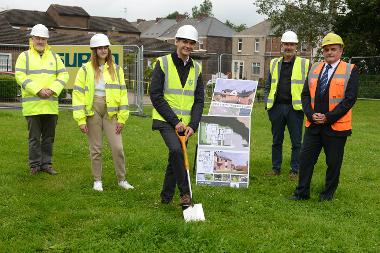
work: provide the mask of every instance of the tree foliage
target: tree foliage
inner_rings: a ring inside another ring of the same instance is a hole
[[[205,0],[200,4],[199,8],[196,6],[195,5],[192,9],[192,16],[193,18],[197,18],[200,16],[213,16],[212,11],[212,4],[211,0]]]
[[[275,35],[279,36],[287,30],[292,30],[296,32],[299,38],[299,40],[307,42],[311,46],[315,47],[322,36],[331,31],[338,13],[345,11],[345,0],[256,0],[254,4],[258,7],[258,13],[268,16],[268,17],[271,22]]]
[[[380,56],[380,4],[378,0],[368,0],[364,1],[360,0],[347,0],[347,6],[348,12],[344,15],[339,15],[334,26],[334,29],[337,34],[341,35],[345,44],[345,54],[348,56]]]
[[[243,31],[243,30],[247,29],[247,28],[246,24],[242,24],[238,25],[233,24],[231,21],[227,20],[226,20],[225,24],[236,31],[237,32]]]
[[[176,19],[178,15],[179,16],[185,16],[187,19],[189,16],[190,15],[186,12],[182,14],[177,11],[170,13],[165,17],[168,19]]]

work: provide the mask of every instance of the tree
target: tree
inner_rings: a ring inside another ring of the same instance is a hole
[[[170,13],[165,17],[168,19],[176,19],[178,15],[179,16],[185,16],[187,19],[189,16],[190,15],[186,12],[182,14],[177,11],[176,11],[172,13]]]
[[[345,0],[257,0],[254,4],[259,8],[258,13],[261,14],[267,15],[274,29],[275,35],[279,36],[287,30],[292,30],[296,32],[300,41],[304,41],[308,43],[309,46],[316,47],[321,37],[332,30],[332,26],[338,14],[345,11]]]
[[[237,32],[243,31],[243,30],[247,29],[247,28],[246,24],[242,24],[238,25],[233,24],[231,21],[227,20],[226,20],[225,24],[236,31]]]
[[[345,44],[345,54],[348,56],[380,56],[380,5],[378,0],[369,0],[365,1],[359,0],[347,0],[347,7],[348,11],[343,15],[339,15],[336,20],[334,27],[335,32],[341,36]]]
[[[192,16],[193,18],[197,18],[200,16],[213,16],[212,11],[212,4],[211,0],[205,0],[200,4],[199,8],[199,10],[197,6],[194,6],[192,9]]]

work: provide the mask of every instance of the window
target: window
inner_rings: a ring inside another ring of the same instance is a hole
[[[302,52],[307,51],[308,47],[307,43],[305,42],[301,42],[301,51],[304,51]]]
[[[242,60],[239,65],[239,79],[243,79],[244,64],[244,63]]]
[[[260,73],[260,63],[252,63],[252,74],[257,75],[261,74]]]
[[[12,55],[7,53],[0,53],[0,71],[12,71]]]
[[[242,50],[242,39],[238,39],[238,52],[241,52]]]
[[[199,39],[199,43],[198,41],[199,45],[199,50],[203,50],[204,48],[203,40]]]
[[[254,48],[255,52],[259,52],[260,42],[260,40],[259,39],[255,39],[255,47]]]

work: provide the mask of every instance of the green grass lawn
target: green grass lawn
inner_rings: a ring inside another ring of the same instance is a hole
[[[79,132],[69,110],[61,111],[57,128],[54,163],[60,175],[53,177],[43,173],[30,177],[27,162],[27,136],[26,121],[18,110],[0,110],[0,154],[1,160],[0,183],[0,252],[33,252],[38,251],[61,252],[302,252],[380,252],[380,136],[379,117],[380,101],[358,101],[354,109],[353,124],[353,135],[348,139],[339,187],[332,202],[318,202],[318,195],[323,187],[325,170],[323,153],[316,167],[312,182],[311,197],[310,201],[292,202],[287,200],[297,184],[288,179],[290,155],[290,143],[288,133],[284,145],[283,174],[276,178],[269,178],[263,175],[271,169],[271,139],[270,126],[263,104],[255,104],[253,110],[251,136],[250,184],[249,189],[235,189],[223,187],[193,186],[195,201],[203,204],[206,220],[202,223],[184,223],[178,197],[171,205],[162,205],[159,198],[167,159],[166,148],[158,132],[151,132],[151,119],[131,116],[123,133],[128,181],[135,186],[135,190],[124,191],[117,186],[111,155],[107,145],[104,154],[103,182],[104,192],[93,192],[87,138]],[[193,161],[196,137],[189,142],[189,155]]]

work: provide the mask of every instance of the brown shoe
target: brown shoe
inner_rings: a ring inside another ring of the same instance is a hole
[[[42,170],[40,171],[45,172],[51,175],[57,175],[58,173],[54,170],[52,166],[48,166],[48,167],[40,169]]]
[[[189,194],[185,194],[181,196],[180,199],[180,205],[185,206],[190,206],[191,204],[191,199]]]
[[[280,174],[280,172],[279,171],[275,171],[273,170],[265,174],[267,176],[271,176],[271,177],[275,176],[279,176]]]
[[[293,181],[298,181],[298,173],[292,172],[290,172],[289,175],[289,179]]]
[[[40,168],[38,167],[31,167],[30,170],[30,175],[36,175],[39,171],[40,173]]]

